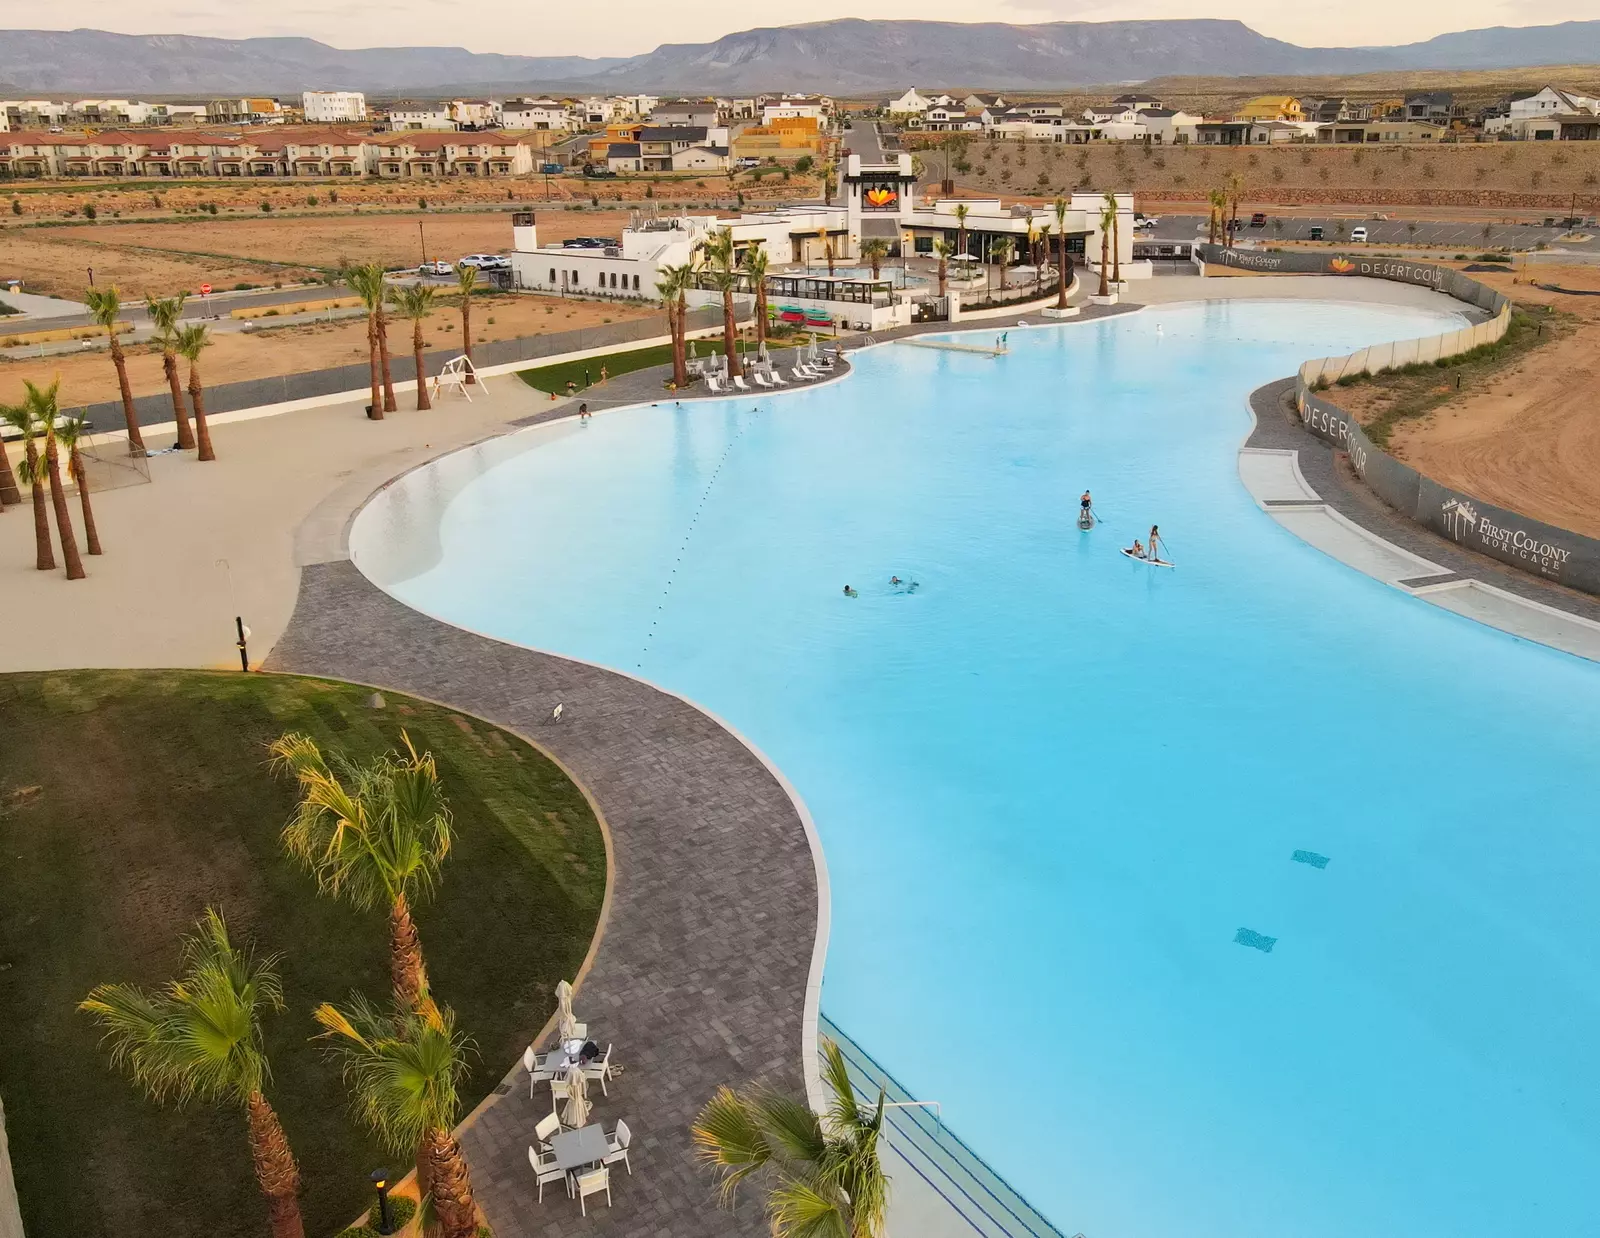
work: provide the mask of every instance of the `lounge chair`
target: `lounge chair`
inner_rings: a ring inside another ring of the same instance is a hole
[[[752,389],[749,386],[740,375],[734,375],[731,380],[734,388],[740,391],[748,392]]]
[[[758,387],[770,389],[776,385],[764,374],[758,371],[752,373],[752,379]]]
[[[768,375],[771,382],[774,386],[782,386],[787,385],[787,380],[783,379],[778,369],[774,366],[769,368]]]
[[[705,375],[705,380],[708,390],[715,394],[720,394],[724,393],[724,389],[715,375],[709,373]]]
[[[609,1171],[603,1164],[602,1167],[585,1172],[577,1178],[576,1185],[582,1213],[586,1217],[586,1197],[603,1192],[607,1195],[608,1207],[612,1202],[609,1181]]]
[[[544,1153],[530,1145],[528,1149],[529,1162],[535,1173],[538,1190],[537,1201],[542,1203],[542,1189],[545,1184],[557,1181],[564,1181],[567,1185],[567,1194],[571,1197],[571,1184],[566,1171],[560,1167],[553,1153]],[[629,1169],[631,1175],[631,1165]]]
[[[792,367],[791,371],[795,379],[803,383],[808,382],[816,376],[804,372],[798,367]]]

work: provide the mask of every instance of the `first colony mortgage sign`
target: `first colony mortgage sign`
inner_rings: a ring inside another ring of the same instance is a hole
[[[1558,540],[1562,536],[1532,522],[1534,527],[1523,527],[1522,518],[1497,508],[1481,505],[1467,497],[1454,494],[1439,488],[1437,527],[1455,542],[1503,559],[1512,559],[1544,576],[1560,580],[1573,553],[1573,547]]]

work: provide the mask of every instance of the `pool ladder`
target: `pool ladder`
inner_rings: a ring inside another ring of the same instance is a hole
[[[892,1149],[945,1202],[958,1219],[978,1238],[1067,1238],[1062,1232],[1040,1213],[943,1123],[939,1102],[916,1100],[875,1060],[847,1036],[825,1014],[820,1017],[820,1033],[840,1045],[852,1082],[869,1100],[882,1088],[886,1097],[885,1135]]]

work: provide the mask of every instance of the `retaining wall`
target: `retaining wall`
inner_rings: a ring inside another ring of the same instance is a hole
[[[1346,356],[1317,358],[1301,364],[1296,385],[1296,405],[1306,430],[1346,452],[1357,475],[1391,507],[1442,537],[1533,574],[1589,593],[1600,594],[1600,541],[1536,520],[1443,485],[1401,462],[1374,445],[1351,415],[1313,390],[1318,381],[1448,357],[1501,338],[1510,324],[1511,302],[1507,297],[1457,271],[1432,264],[1339,255],[1229,250],[1210,244],[1196,246],[1196,259],[1216,265],[1272,273],[1312,273],[1368,276],[1430,287],[1494,314],[1488,321],[1440,335],[1371,346]]]
[[[301,373],[207,386],[204,396],[207,414],[219,414],[304,399],[367,390],[371,382],[368,363],[362,363]],[[587,349],[615,347],[667,334],[663,315],[585,329],[476,344],[473,348],[474,363],[480,368],[529,361]],[[416,379],[408,324],[390,324],[391,378],[396,384]],[[140,425],[155,425],[173,421],[170,393],[164,391],[134,398],[135,412]],[[118,400],[87,405],[84,412],[96,431],[114,431],[125,425],[122,403]],[[691,311],[687,319],[690,332],[721,325],[720,309]],[[460,353],[459,347],[424,352],[424,369],[435,375],[446,361]]]

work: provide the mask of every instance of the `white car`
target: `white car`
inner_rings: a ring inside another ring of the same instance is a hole
[[[1352,242],[1366,242],[1368,238],[1368,230],[1363,225],[1352,228],[1351,237]]]
[[[508,269],[510,265],[510,258],[502,255],[482,254],[473,254],[462,258],[457,262],[458,267],[472,267],[489,270],[498,269]]]
[[[453,274],[455,269],[448,261],[436,260],[420,264],[418,271],[419,275],[448,276]]]

